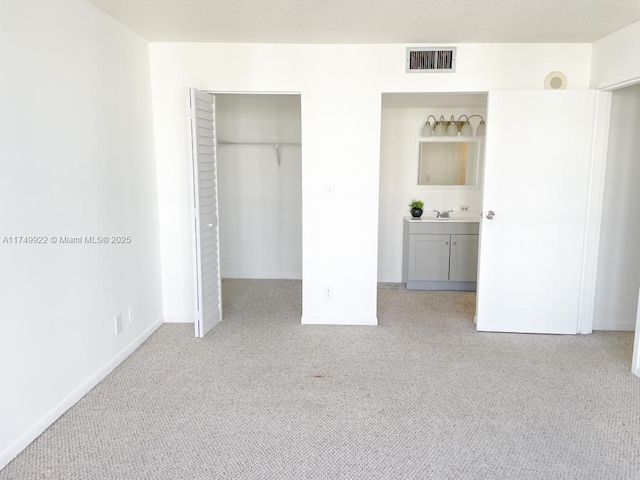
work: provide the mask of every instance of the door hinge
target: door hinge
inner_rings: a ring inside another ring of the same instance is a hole
[[[196,207],[192,208],[192,215],[194,218],[198,218],[199,216],[199,208],[194,208]]]
[[[193,109],[189,108],[187,111],[189,121],[194,119],[194,113]]]

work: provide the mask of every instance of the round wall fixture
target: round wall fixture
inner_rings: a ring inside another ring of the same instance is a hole
[[[566,89],[567,85],[567,78],[563,73],[558,71],[550,72],[545,79],[544,85],[546,90],[551,90]]]

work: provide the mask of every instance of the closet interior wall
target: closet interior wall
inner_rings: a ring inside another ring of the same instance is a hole
[[[301,103],[299,95],[241,94],[216,94],[216,120],[220,239],[221,274],[223,278],[294,279],[302,279],[302,212],[301,161]]]
[[[638,293],[640,286],[640,216],[637,210],[640,200],[640,134],[640,84],[613,91],[602,218],[599,250],[593,330],[635,330],[638,305]]]

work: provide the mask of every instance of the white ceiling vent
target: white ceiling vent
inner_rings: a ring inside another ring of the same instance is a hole
[[[456,47],[440,47],[436,48],[424,47],[414,48],[408,47],[406,54],[406,72],[428,73],[435,72],[451,73],[455,72],[456,62]]]

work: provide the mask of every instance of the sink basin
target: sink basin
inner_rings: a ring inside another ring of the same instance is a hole
[[[412,220],[417,221],[428,221],[433,222],[438,221],[450,221],[456,219],[453,217],[439,217],[428,215],[430,216],[423,215],[422,217],[416,218],[412,218]]]

